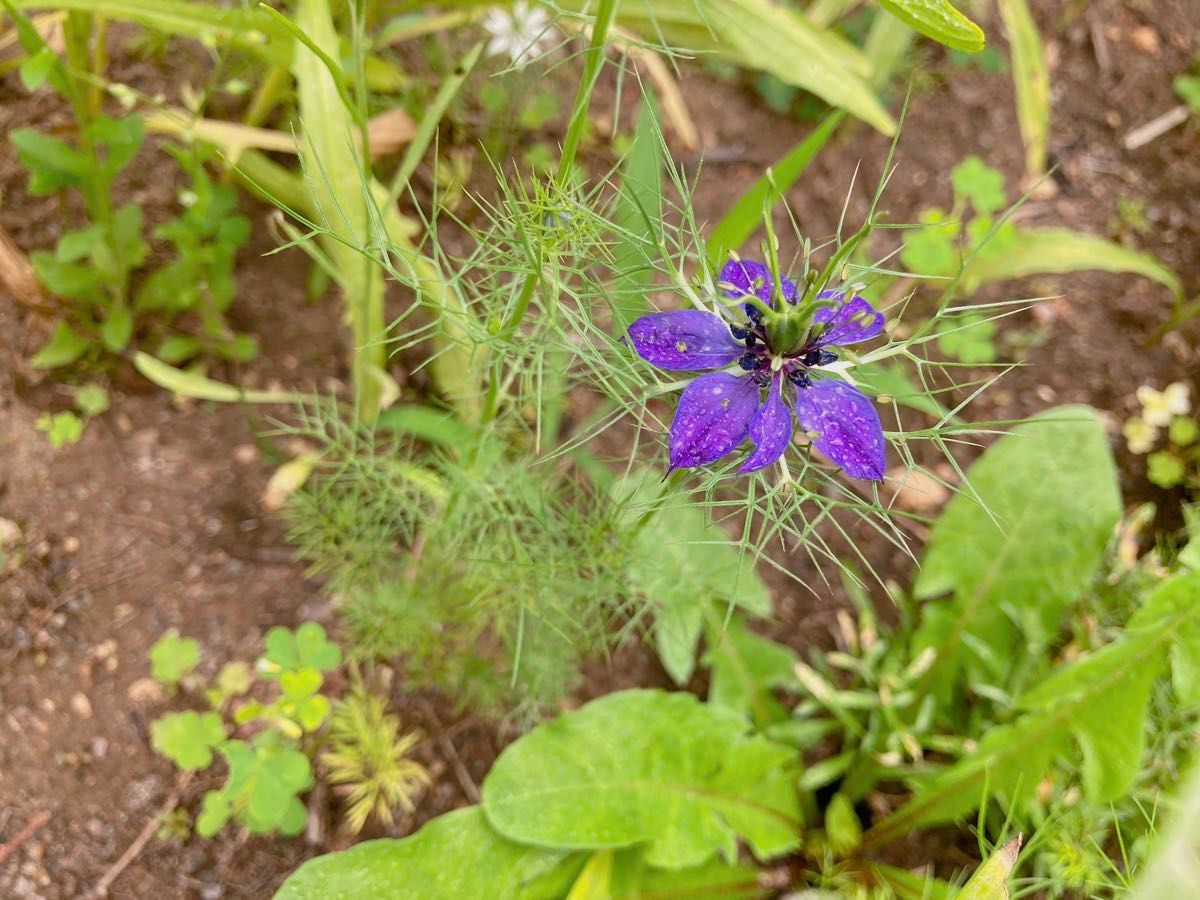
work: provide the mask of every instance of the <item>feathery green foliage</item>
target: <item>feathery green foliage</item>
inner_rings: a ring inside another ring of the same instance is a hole
[[[329,748],[321,754],[320,760],[329,770],[328,780],[344,793],[348,807],[345,814],[346,831],[356,835],[372,815],[386,826],[393,822],[393,810],[398,807],[410,813],[414,807],[414,799],[431,781],[428,770],[408,755],[420,738],[416,732],[401,733],[400,717],[386,711],[386,699],[371,692],[356,673],[351,692],[334,704],[328,736]]]

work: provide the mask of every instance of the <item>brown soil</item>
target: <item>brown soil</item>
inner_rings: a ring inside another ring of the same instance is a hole
[[[50,817],[0,868],[0,896],[58,898],[83,896],[153,817],[177,784],[172,767],[149,749],[148,725],[167,705],[130,689],[148,674],[147,649],[169,627],[201,639],[205,675],[229,659],[253,659],[266,628],[313,619],[335,626],[330,604],[292,559],[277,518],[264,512],[258,499],[272,468],[255,443],[272,411],[202,404],[177,405],[127,371],[111,376],[112,411],[89,425],[80,444],[53,452],[34,424],[40,412],[69,407],[66,389],[31,372],[24,361],[45,334],[45,323],[6,297],[0,301],[0,516],[18,523],[25,540],[24,564],[0,577],[0,846],[43,812]],[[1039,25],[1052,42],[1054,109],[1051,149],[1059,167],[1057,195],[1028,203],[1023,219],[1104,234],[1121,197],[1145,199],[1151,228],[1136,241],[1178,271],[1192,297],[1200,290],[1200,136],[1195,118],[1136,152],[1125,152],[1118,141],[1124,132],[1175,104],[1170,77],[1187,69],[1196,51],[1192,0],[1102,0],[1089,6],[1045,1],[1035,4]],[[1138,278],[1087,274],[1009,286],[988,296],[1060,295],[1033,324],[1048,331],[1049,341],[986,397],[973,418],[1013,418],[1062,402],[1087,402],[1111,414],[1114,427],[1132,411],[1135,385],[1197,378],[1194,334],[1148,342],[1171,309],[1165,290]],[[894,221],[913,220],[921,207],[949,202],[948,170],[968,153],[978,153],[1018,183],[1022,160],[1008,76],[957,68],[929,50],[933,78],[915,93],[887,205]],[[288,255],[262,256],[271,246],[264,208],[247,204],[257,237],[240,258],[236,325],[263,337],[264,356],[243,370],[219,373],[240,383],[330,389],[345,381],[338,309],[330,300],[314,306],[304,300],[304,267]],[[302,860],[337,844],[328,826],[313,841],[242,838],[230,829],[216,840],[152,841],[113,886],[114,897],[265,897]],[[709,157],[696,199],[698,216],[711,220],[808,127],[772,114],[754,93],[688,69],[682,83]],[[392,835],[466,801],[499,748],[496,728],[453,716],[436,697],[405,694],[398,687],[395,700],[405,720],[431,736],[418,751],[439,777],[411,820],[397,823]],[[885,138],[855,126],[821,156],[790,196],[803,229],[816,236],[832,233],[856,164],[862,163],[861,184],[873,185],[887,149]],[[26,251],[49,247],[63,224],[55,200],[28,197],[10,145],[0,142],[0,223]],[[830,643],[837,602],[779,582],[777,627],[797,645]],[[24,124],[65,127],[67,114],[44,96],[30,98],[11,74],[0,82],[0,134]],[[169,215],[175,185],[160,179],[150,152],[121,189],[144,204],[151,223]],[[627,682],[630,670],[661,679],[642,653],[634,665],[592,666],[588,696]],[[901,554],[862,536],[871,563],[902,578],[912,566]],[[1130,458],[1114,436],[1128,497],[1149,497],[1140,460]],[[159,90],[178,76],[164,67],[138,63],[129,76],[143,88]],[[205,784],[198,778],[181,795],[193,811]],[[852,194],[851,219],[866,208],[862,187]],[[987,32],[1002,44],[997,22]]]

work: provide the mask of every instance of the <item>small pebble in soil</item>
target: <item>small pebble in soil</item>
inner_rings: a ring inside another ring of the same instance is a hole
[[[234,448],[233,452],[233,456],[236,462],[243,465],[248,465],[256,462],[259,457],[259,452],[257,448],[254,444],[241,444]]]
[[[93,713],[92,705],[87,695],[81,692],[77,692],[72,697],[70,701],[72,710],[81,718],[88,719],[92,717]]]

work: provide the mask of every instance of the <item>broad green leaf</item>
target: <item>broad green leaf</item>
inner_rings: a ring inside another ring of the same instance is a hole
[[[175,368],[139,350],[134,356],[134,365],[141,374],[156,385],[182,397],[220,402],[271,403],[299,403],[309,399],[303,395],[289,392],[262,390],[246,390],[208,378],[198,373]]]
[[[795,752],[748,732],[749,723],[739,714],[704,705],[691,694],[633,690],[609,695],[536,728],[501,753],[483,785],[483,808],[493,828],[511,839],[540,846],[579,849],[603,849],[644,845],[648,864],[666,868],[682,868],[701,864],[717,853],[734,860],[739,837],[745,840],[760,859],[775,857],[797,846],[802,826],[794,779]]]
[[[974,810],[985,797],[985,791],[1016,806],[1031,798],[1058,757],[1074,758],[1076,745],[1083,752],[1082,783],[1088,801],[1104,805],[1125,795],[1135,781],[1141,762],[1150,687],[1167,663],[1200,656],[1200,573],[1191,572],[1173,577],[1154,590],[1130,620],[1120,639],[1056,671],[1017,702],[1023,715],[1010,724],[989,730],[974,752],[929,781],[905,805],[870,830],[863,841],[868,849],[885,845],[917,828],[951,821]]]
[[[952,683],[945,672],[958,661],[964,642],[994,649],[1001,663],[1006,662],[1016,622],[1024,638],[1021,647],[1043,646],[1057,633],[1062,609],[1090,582],[1101,560],[1106,543],[1121,513],[1115,468],[1104,429],[1094,411],[1081,405],[1054,408],[1017,427],[988,450],[967,472],[967,481],[936,522],[914,588],[915,597],[926,599],[953,593],[952,613],[931,645],[937,648],[937,660],[925,676],[924,685]]]
[[[979,867],[968,882],[958,894],[955,900],[1009,900],[1008,884],[1010,874],[1017,860],[1022,843],[1022,837],[1018,835],[993,852],[991,856]]]
[[[753,719],[760,729],[787,718],[786,710],[771,696],[770,689],[797,684],[794,672],[798,657],[792,649],[750,632],[740,616],[735,616],[719,634],[710,634],[706,659],[712,669],[708,698],[710,704],[734,710]]]
[[[952,49],[967,53],[977,53],[985,48],[985,37],[982,29],[964,15],[948,0],[879,0],[880,7],[920,33]]]
[[[363,842],[345,851],[320,856],[305,863],[287,879],[275,895],[275,900],[378,900],[460,900],[464,898],[493,898],[503,900],[529,895],[522,889],[555,867],[563,859],[563,852],[518,844],[501,837],[488,824],[479,806],[457,810],[427,822],[415,835],[399,840],[375,840]]]
[[[662,187],[661,139],[657,118],[657,108],[652,94],[647,93],[643,99],[631,148],[623,163],[614,217],[618,230],[614,237],[613,266],[616,282],[613,288],[613,334],[623,335],[630,323],[648,310],[647,298],[653,284],[654,260],[658,257],[659,231],[661,225]]]
[[[152,676],[161,683],[168,686],[174,686],[194,670],[199,660],[200,650],[198,641],[193,638],[184,638],[172,629],[165,634],[149,649]]]
[[[710,268],[718,271],[731,251],[737,251],[762,224],[764,207],[768,202],[773,206],[796,182],[844,119],[844,114],[836,111],[829,115],[808,135],[794,147],[741,195],[711,231],[707,241],[707,258]]]
[[[55,368],[70,364],[79,358],[92,343],[76,333],[64,322],[59,322],[49,341],[40,348],[30,361],[33,368]]]
[[[962,277],[963,293],[970,294],[983,284],[1036,274],[1054,274],[1088,270],[1139,274],[1163,284],[1179,299],[1183,296],[1182,286],[1176,274],[1152,256],[1095,236],[1060,228],[1030,228],[1016,230],[1006,241],[1003,254],[979,254],[967,264]]]
[[[82,184],[89,174],[92,162],[87,155],[59,140],[48,136],[32,129],[22,128],[10,132],[9,139],[16,148],[21,162],[30,172],[29,193],[36,196],[52,194],[63,188]]]
[[[119,353],[127,346],[132,336],[133,324],[132,312],[125,306],[118,306],[111,311],[101,327],[101,338],[106,348],[113,353]]]
[[[1019,127],[1024,141],[1027,174],[1032,177],[1041,176],[1045,170],[1047,137],[1049,129],[1050,107],[1049,77],[1044,48],[1026,0],[998,0],[999,9],[1009,39]]]
[[[688,681],[694,668],[697,644],[704,625],[705,608],[715,603],[724,608],[734,604],[756,615],[768,615],[771,609],[769,593],[755,571],[753,558],[729,539],[720,527],[709,523],[705,510],[678,493],[668,497],[657,511],[652,511],[661,488],[649,473],[639,473],[618,487],[625,499],[631,520],[646,514],[651,518],[638,530],[627,573],[631,586],[645,596],[655,609],[655,644],[665,669],[679,685]]]
[[[104,297],[105,277],[98,267],[93,265],[60,262],[56,255],[42,251],[34,251],[30,256],[30,260],[39,281],[49,293],[65,298],[83,301],[87,303],[101,303]],[[104,247],[102,243],[94,244],[94,250]]]
[[[201,713],[188,711],[180,713],[169,713],[151,724],[152,745],[155,750],[171,759],[183,771],[196,771],[207,768],[212,763],[213,751],[226,737],[225,727],[218,714],[211,712]]]
[[[102,18],[134,22],[166,34],[194,38],[209,47],[235,47],[251,51],[276,64],[286,65],[291,59],[293,42],[290,35],[253,4],[224,8],[209,3],[184,0],[62,0],[54,4],[56,9],[90,13]],[[46,4],[40,0],[13,0],[14,7],[24,10],[45,8]]]

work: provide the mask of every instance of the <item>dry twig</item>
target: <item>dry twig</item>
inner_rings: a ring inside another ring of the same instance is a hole
[[[29,823],[8,841],[0,847],[0,864],[2,864],[52,817],[49,811],[41,811]]]
[[[93,889],[92,897],[100,898],[107,897],[110,886],[136,858],[155,834],[160,825],[162,818],[171,813],[179,803],[181,795],[191,781],[192,773],[186,772],[180,774],[174,789],[158,812],[152,816],[135,839],[121,856],[97,882]]]

